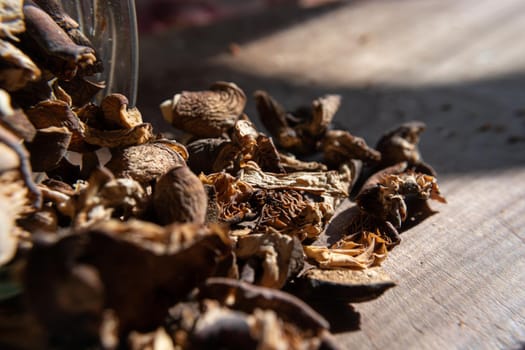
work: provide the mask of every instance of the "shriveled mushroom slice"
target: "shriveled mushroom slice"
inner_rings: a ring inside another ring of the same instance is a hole
[[[255,309],[271,310],[276,312],[279,317],[285,321],[295,325],[304,331],[310,331],[318,333],[329,328],[328,322],[308,305],[292,295],[275,289],[257,286],[248,283],[226,278],[213,277],[207,279],[205,283],[199,288],[199,299],[215,299],[235,310],[240,310],[251,314]]]
[[[138,145],[112,150],[112,156],[106,167],[113,172],[116,177],[127,177],[135,180],[142,184],[148,184],[171,169],[177,166],[185,163],[184,160],[187,156],[187,152],[184,146],[175,142],[168,142],[156,141]]]
[[[145,143],[154,138],[152,127],[152,125],[148,123],[144,123],[135,126],[129,129],[107,130],[101,130],[90,127],[86,125],[85,128],[85,132],[84,141],[88,144],[111,148],[131,146]]]
[[[257,190],[250,200],[258,214],[252,229],[253,232],[272,232],[277,231],[283,234],[293,236],[302,241],[308,238],[312,239],[318,237],[321,233],[334,212],[334,206],[320,199],[311,198],[295,190]]]
[[[165,120],[166,120],[175,127],[199,137],[216,137],[221,136],[224,132],[232,127],[241,115],[246,103],[246,97],[244,93],[238,86],[233,83],[225,82],[217,82],[211,86],[209,90],[196,92],[184,91],[174,96],[173,99],[164,101],[160,107]]]
[[[410,215],[407,210],[407,201],[413,199],[417,201],[424,201],[432,199],[442,203],[446,203],[445,198],[440,193],[436,178],[432,176],[407,170],[407,163],[400,163],[376,174],[367,181],[357,196],[356,201],[360,208],[365,212],[374,217],[392,222],[398,229]]]
[[[341,302],[345,303],[354,302],[365,302],[379,297],[387,290],[396,285],[384,270],[379,267],[373,267],[362,270],[346,269],[323,269],[313,268],[308,270],[299,277],[294,280],[294,283],[287,286],[286,290],[304,300],[308,301],[334,303]]]
[[[129,129],[134,127],[143,123],[142,117],[140,111],[136,108],[128,108],[129,103],[128,99],[124,95],[116,93],[105,96],[101,103],[101,108],[104,115],[104,121],[110,128],[123,129]]]
[[[107,221],[84,231],[62,237],[55,242],[36,241],[28,259],[24,282],[24,288],[32,309],[51,335],[60,338],[73,336],[77,339],[91,340],[98,339],[104,309],[113,309],[119,322],[119,336],[126,334],[132,330],[145,331],[161,326],[169,307],[187,297],[190,292],[212,274],[221,259],[230,254],[230,244],[226,231],[217,226],[207,227],[190,224],[169,227],[165,229],[146,223]],[[193,232],[191,238],[182,231]]]
[[[0,88],[10,91],[16,91],[26,86],[30,82],[37,81],[41,75],[41,71],[31,59],[11,43],[0,38],[0,61],[1,65],[0,70]]]
[[[380,235],[371,232],[363,231],[342,239],[330,247],[315,246],[313,245],[303,247],[307,257],[314,260],[321,268],[343,268],[365,269],[370,267],[379,265],[387,256],[387,242]]]
[[[377,151],[367,145],[364,139],[351,134],[347,131],[339,130],[331,130],[326,133],[325,137],[322,141],[322,147],[324,156],[324,160],[329,166],[337,168],[343,163],[347,163],[354,159],[361,160],[367,163],[375,163],[381,159],[381,154]]]
[[[282,288],[288,279],[299,272],[303,266],[303,260],[302,247],[298,239],[287,235],[283,235],[275,232],[264,234],[253,234],[242,236],[238,239],[235,252],[238,259],[245,262],[245,267],[257,271],[262,271],[262,275],[254,276],[255,279],[249,282],[266,287],[273,288]]]
[[[175,222],[192,222],[202,224],[205,222],[207,207],[207,195],[202,183],[196,175],[185,165],[178,165],[159,177],[155,186],[153,197],[153,205],[158,219],[161,224],[169,224]]]
[[[68,80],[76,76],[78,70],[88,69],[96,64],[97,59],[93,48],[82,45],[77,45],[67,34],[63,29],[59,27],[49,15],[33,2],[28,1],[24,2],[23,10],[28,36],[32,39],[40,51],[36,54],[42,62],[58,77]]]
[[[22,7],[23,2],[19,0],[3,0],[0,4],[0,38],[8,38],[12,40],[16,39],[15,35],[20,33],[24,31],[25,29]]]
[[[281,174],[269,173],[262,171],[254,162],[248,162],[241,170],[239,179],[255,187],[265,189],[291,189],[321,195],[325,194],[341,198],[347,196],[350,183],[352,182],[352,175],[349,169],[345,168],[340,171],[310,172],[298,172],[286,174]]]
[[[235,223],[248,219],[252,219],[256,216],[249,202],[250,199],[254,191],[253,187],[247,183],[238,179],[227,173],[222,172],[220,173],[214,173],[207,176],[202,174],[200,175],[200,179],[203,184],[213,186],[218,205],[219,219],[224,222]]]

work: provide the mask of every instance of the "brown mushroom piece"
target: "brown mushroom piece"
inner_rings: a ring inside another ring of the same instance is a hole
[[[109,129],[129,129],[134,127],[143,123],[142,117],[140,111],[136,108],[128,108],[129,101],[123,94],[114,93],[104,97],[100,105],[104,115],[104,121]]]
[[[407,162],[402,162],[377,173],[368,179],[356,197],[356,201],[361,210],[376,218],[389,221],[393,223],[395,227],[399,228],[411,214],[408,210],[407,205],[407,201],[415,201],[417,206],[429,199],[432,199],[442,203],[446,203],[445,198],[441,194],[435,177],[421,173],[417,173],[409,169]]]
[[[160,106],[164,119],[176,128],[190,133],[200,138],[215,137],[220,136],[234,125],[241,115],[246,103],[246,97],[244,93],[238,86],[233,83],[225,82],[216,82],[206,91],[199,91],[195,92],[185,91],[175,95],[172,99],[164,101]]]
[[[153,205],[157,217],[160,223],[164,225],[176,222],[191,222],[201,224],[205,223],[207,204],[208,200],[206,192],[199,178],[185,165],[180,165],[171,169],[166,173],[159,177],[155,185],[153,196]]]
[[[188,157],[188,153],[185,147],[175,141],[164,141],[158,140],[153,142],[122,148],[113,149],[111,160],[105,165],[117,177],[126,177],[131,178],[145,185],[150,183],[176,166],[184,164]]]
[[[346,163],[354,159],[373,164],[377,162],[381,159],[381,154],[376,150],[368,146],[363,138],[352,135],[348,131],[338,130],[329,130],[326,134],[322,141],[322,146],[324,158],[324,162],[332,168],[338,168],[341,164]]]

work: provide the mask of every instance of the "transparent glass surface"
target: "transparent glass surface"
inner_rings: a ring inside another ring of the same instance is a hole
[[[81,30],[90,40],[97,51],[99,58],[103,61],[104,71],[93,78],[97,81],[103,81],[107,84],[105,90],[97,96],[99,100],[108,93],[116,92],[124,94],[128,98],[130,106],[134,106],[136,101],[138,73],[138,40],[135,5],[133,0],[82,0],[78,1],[72,0],[61,0],[64,10],[79,23]]]

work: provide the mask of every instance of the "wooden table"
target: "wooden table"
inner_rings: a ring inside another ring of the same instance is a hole
[[[336,337],[345,348],[432,349],[516,349],[525,347],[525,42],[525,2],[518,0],[426,0],[357,1],[311,9],[280,7],[263,14],[217,24],[211,27],[174,31],[142,38],[141,74],[138,105],[145,116],[159,128],[168,127],[161,121],[157,106],[162,100],[183,89],[203,89],[216,80],[234,81],[249,94],[258,89],[268,90],[287,106],[294,107],[324,93],[340,93],[344,98],[335,122],[374,144],[383,131],[404,121],[421,119],[429,125],[421,141],[422,156],[437,169],[442,190],[450,203],[446,205],[430,204],[440,212],[403,234],[401,244],[392,251],[383,266],[399,284],[375,301],[353,305],[359,314],[360,330],[352,330],[352,320],[339,317]],[[247,106],[247,113],[257,119],[252,99]]]

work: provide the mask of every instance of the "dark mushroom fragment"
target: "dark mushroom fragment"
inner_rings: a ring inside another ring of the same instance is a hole
[[[56,127],[52,126],[38,130],[35,137],[32,142],[27,146],[31,154],[31,163],[33,171],[46,171],[51,170],[57,167],[59,163],[65,155],[72,139],[72,133],[65,127]]]

